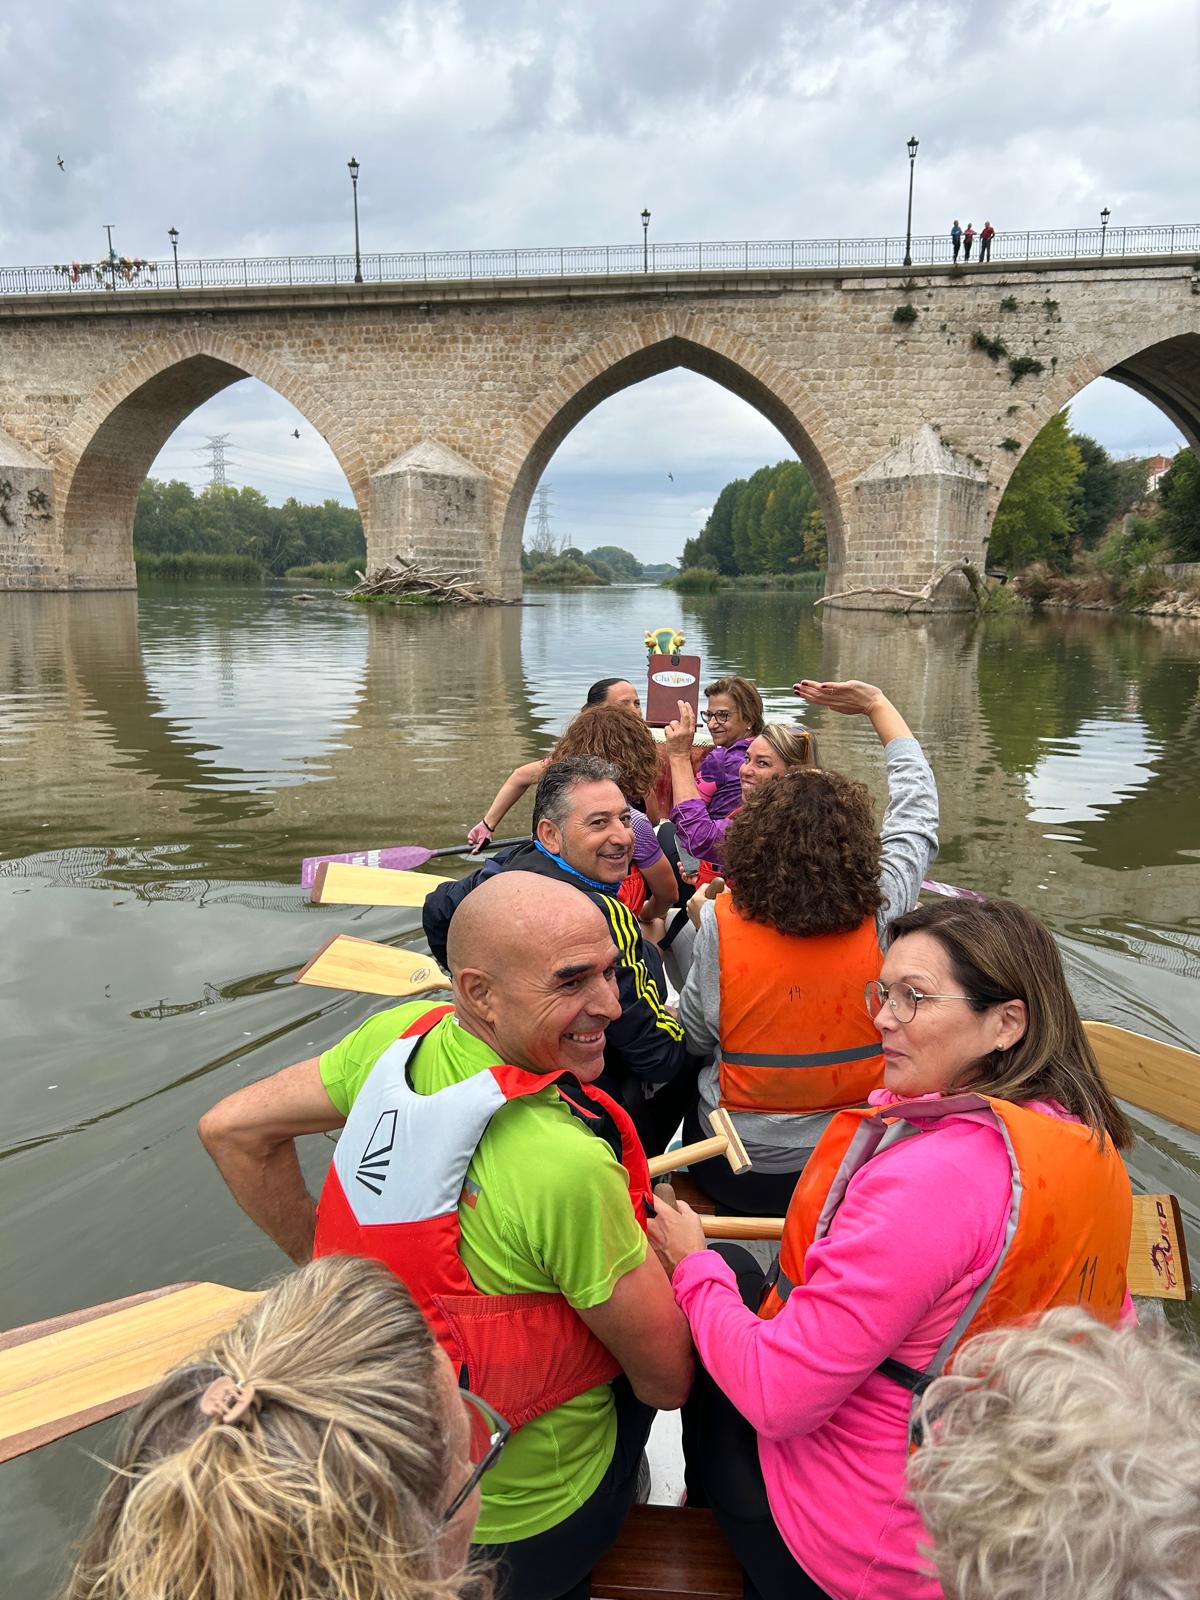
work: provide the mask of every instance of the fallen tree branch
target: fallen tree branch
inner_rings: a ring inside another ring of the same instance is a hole
[[[988,592],[981,576],[969,557],[961,557],[937,569],[920,589],[915,590],[889,586],[863,586],[824,596],[815,602],[815,606],[846,598],[862,595],[892,595],[906,599],[910,602],[903,610],[907,615],[918,602],[932,602],[934,593],[946,579],[957,573],[967,578],[977,608],[984,609]]]
[[[462,574],[441,569],[421,568],[418,563],[397,554],[386,564],[368,575],[355,571],[359,582],[351,589],[341,592],[339,597],[354,599],[389,599],[401,603],[419,601],[460,605],[515,605],[521,603],[519,599],[504,599]]]

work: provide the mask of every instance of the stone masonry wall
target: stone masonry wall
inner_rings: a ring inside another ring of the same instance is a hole
[[[829,588],[867,583],[921,584],[939,561],[961,552],[982,561],[987,528],[1014,464],[1044,423],[1094,377],[1110,370],[1150,388],[1161,349],[1176,421],[1200,441],[1200,280],[1192,264],[1157,260],[1022,271],[1001,267],[952,272],[652,276],[644,281],[548,283],[104,295],[0,303],[0,427],[25,460],[52,474],[52,510],[24,555],[0,567],[0,587],[122,587],[132,583],[129,537],[137,487],[162,442],[209,395],[241,375],[254,375],[281,392],[323,433],[346,473],[376,552],[419,534],[461,559],[472,544],[480,571],[511,593],[518,590],[520,530],[537,476],[569,428],[605,397],[655,372],[683,364],[710,375],[767,413],[814,472],[832,542]],[[855,486],[928,425],[965,469],[958,485],[892,482],[883,497]],[[433,444],[461,459],[463,469],[418,494],[410,481],[404,506],[383,479],[406,452]],[[1040,361],[1042,370],[1014,379],[1009,359]],[[997,361],[977,346],[976,334],[1006,347]],[[892,313],[909,303],[917,319],[896,323]]]

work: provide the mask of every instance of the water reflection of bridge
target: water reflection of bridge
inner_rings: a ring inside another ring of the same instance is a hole
[[[494,791],[493,770],[527,759],[538,735],[521,674],[519,612],[506,608],[421,616],[417,638],[403,617],[370,613],[353,619],[366,632],[362,671],[345,704],[313,729],[301,772],[280,773],[265,748],[255,773],[238,766],[217,745],[195,736],[172,710],[168,672],[146,673],[135,594],[0,596],[0,691],[13,707],[59,703],[62,715],[10,716],[5,733],[41,803],[38,824],[57,838],[72,836],[113,842],[218,835],[223,828],[289,838],[288,859],[294,861],[311,842],[376,843],[391,814],[411,816],[417,796],[433,815],[479,813]],[[476,765],[470,754],[485,741],[488,759]],[[231,876],[239,873],[232,853],[225,864]]]
[[[265,862],[287,881],[302,853],[408,836],[435,844],[482,811],[501,777],[545,743],[521,657],[521,614],[508,609],[424,614],[417,620],[372,613],[351,620],[364,634],[362,667],[346,674],[345,703],[299,724],[309,741],[302,765],[282,774],[268,747],[249,773],[219,747],[220,718],[199,721],[199,738],[174,708],[168,672],[146,666],[134,594],[0,596],[0,684],[9,708],[5,737],[36,783],[40,807],[22,856],[44,848],[47,837],[123,849],[90,872],[129,885],[153,879],[164,899],[204,873],[210,883],[263,876]],[[797,662],[796,671],[831,678],[852,675],[894,685],[932,756],[942,796],[942,876],[1020,899],[1060,928],[1119,929],[1128,948],[1142,925],[1174,928],[1191,945],[1195,902],[1186,848],[1194,838],[1199,715],[1194,626],[1060,616],[978,624],[952,617],[899,619],[825,616],[817,633],[819,658]],[[784,682],[795,652],[796,613],[758,609],[752,621],[720,595],[688,621],[714,661],[731,662],[766,684]],[[1150,753],[1132,783],[1078,761],[1065,762],[1077,807],[1062,826],[1031,821],[1048,752],[1078,750],[1081,728],[1144,727]],[[868,731],[837,720],[830,757],[879,787],[879,760]],[[20,720],[23,702],[62,710]],[[248,835],[259,841],[243,858],[227,845]],[[140,860],[126,852],[141,839],[159,847]],[[1163,965],[1187,958],[1163,946]],[[176,630],[197,627],[181,610]],[[160,847],[183,840],[172,857]]]

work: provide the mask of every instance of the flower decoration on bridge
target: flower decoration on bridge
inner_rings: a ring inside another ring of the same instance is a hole
[[[107,259],[93,263],[82,263],[78,261],[55,265],[54,271],[61,276],[68,277],[73,285],[92,279],[101,284],[113,287],[118,277],[127,283],[138,281],[143,273],[153,275],[157,273],[157,263],[137,257],[114,256],[111,260]]]

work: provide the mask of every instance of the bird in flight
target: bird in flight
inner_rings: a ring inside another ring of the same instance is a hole
[[[65,172],[65,165],[64,160],[60,154],[57,158],[57,167]]]
[[[298,429],[295,429],[292,436],[296,439],[300,439],[300,433]]]
[[[668,472],[668,477],[670,481],[674,482],[673,475],[671,472]]]

